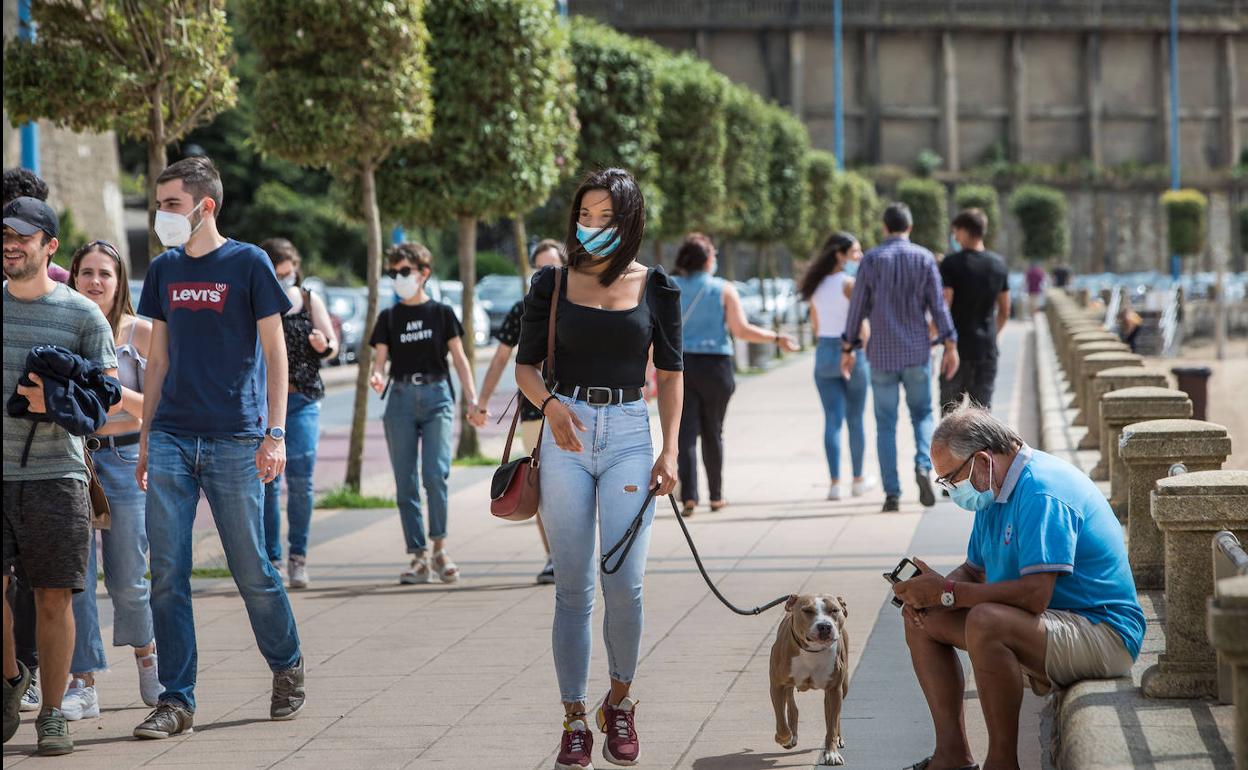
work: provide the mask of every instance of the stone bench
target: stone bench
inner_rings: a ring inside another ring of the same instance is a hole
[[[1111,392],[1138,387],[1153,387],[1166,389],[1167,377],[1163,371],[1136,366],[1113,367],[1099,372],[1092,380],[1091,400],[1096,406],[1095,412],[1088,424],[1089,431],[1078,448],[1098,448],[1101,458],[1089,474],[1093,480],[1101,481],[1110,479],[1111,454],[1117,451],[1117,432],[1109,442],[1103,400]],[[1188,411],[1180,413],[1147,414],[1117,425],[1119,431],[1123,425],[1148,419],[1175,418],[1190,418],[1192,413]],[[1092,435],[1097,443],[1093,444],[1086,437]]]
[[[1162,534],[1152,512],[1152,493],[1157,481],[1176,473],[1219,470],[1231,451],[1231,440],[1223,426],[1196,420],[1164,419],[1130,424],[1123,427],[1119,443],[1119,451],[1128,469],[1127,542],[1130,565],[1138,589],[1160,589],[1165,585],[1166,565]]]

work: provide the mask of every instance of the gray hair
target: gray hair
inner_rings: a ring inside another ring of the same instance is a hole
[[[969,397],[942,419],[932,435],[932,444],[944,445],[956,458],[967,458],[976,452],[985,450],[998,454],[1009,454],[1024,443],[1017,432],[992,416],[988,411],[971,403]]]

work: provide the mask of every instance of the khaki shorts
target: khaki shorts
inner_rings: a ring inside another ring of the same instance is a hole
[[[1128,675],[1134,662],[1119,634],[1107,623],[1094,623],[1085,617],[1074,612],[1058,610],[1046,610],[1040,617],[1046,628],[1045,676],[1054,686],[1065,687],[1079,680],[1114,678]]]

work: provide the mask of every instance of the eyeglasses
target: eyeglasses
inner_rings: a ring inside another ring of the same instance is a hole
[[[947,491],[952,492],[955,485],[952,479],[958,476],[967,465],[972,462],[977,452],[973,452],[956,470],[948,474],[943,475],[935,479],[936,484]],[[988,451],[986,449],[976,451]]]
[[[399,277],[407,277],[411,275],[414,269],[408,266],[405,266],[397,269],[390,269],[386,271],[385,275],[392,279]]]

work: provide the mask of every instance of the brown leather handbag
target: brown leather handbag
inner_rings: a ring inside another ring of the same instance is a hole
[[[101,482],[98,477],[90,452],[84,447],[83,456],[87,471],[88,479],[88,491],[92,512],[92,527],[97,530],[106,530],[111,528],[111,509]]]
[[[541,443],[545,422],[544,416],[536,443],[530,455],[513,460],[509,458],[520,416],[523,393],[519,393],[505,446],[501,465],[494,473],[491,485],[491,513],[496,517],[510,521],[526,521],[537,513],[540,501],[540,482],[539,478]],[[555,284],[551,299],[548,323],[547,355],[545,361],[546,381],[549,387],[554,381],[554,354],[556,330],[556,315],[564,270],[560,269],[555,272]]]

